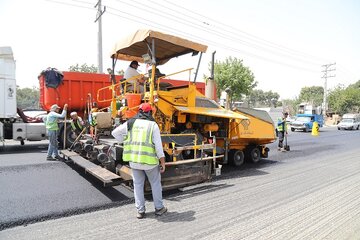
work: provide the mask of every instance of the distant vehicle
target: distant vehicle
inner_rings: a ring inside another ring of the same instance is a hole
[[[290,116],[290,115],[286,118],[286,122],[290,124],[297,119],[296,118],[295,116]]]
[[[296,120],[290,123],[290,127],[291,131],[300,130],[306,132],[308,132],[312,130],[313,124],[316,121],[318,124],[319,128],[322,127],[323,127],[324,119],[323,121],[323,116],[318,114],[297,114],[296,116]]]
[[[338,130],[359,130],[360,124],[360,114],[344,114],[341,121],[340,122],[337,126]]]

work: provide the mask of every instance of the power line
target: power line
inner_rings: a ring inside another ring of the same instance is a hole
[[[217,23],[230,29],[230,31],[228,30],[223,30],[233,34],[235,33],[239,33],[245,35],[244,37],[246,37],[250,39],[273,47],[291,52],[296,54],[306,56],[304,57],[309,57],[324,61],[324,59],[305,53],[285,47],[283,46],[258,37],[258,36],[253,35],[238,29],[233,26],[228,25],[217,20],[200,14],[200,13],[192,11],[193,10],[184,7],[172,2],[166,1],[168,0],[162,0],[165,2],[178,8],[183,9],[187,12],[190,12],[194,14],[194,16],[186,15],[192,19],[196,16],[201,16],[208,20],[206,22],[202,19],[200,21],[197,17],[198,21],[199,21],[207,24],[205,25],[210,25],[208,19],[212,21]],[[178,13],[180,11],[176,10],[177,14]]]
[[[94,10],[93,7],[87,7],[82,5],[78,5],[66,2],[53,0],[46,0],[44,1],[51,2],[64,5],[76,7],[87,9]],[[75,0],[73,0],[71,1],[78,2],[79,2],[79,3],[84,1]],[[84,2],[84,3],[88,3],[86,2]]]
[[[224,44],[213,41],[196,36],[187,32],[177,30],[167,26],[167,25],[160,24],[142,17],[129,13],[119,10],[116,8],[107,6],[108,8],[114,11],[121,13],[121,15],[108,11],[109,14],[135,22],[136,22],[157,28],[163,29],[163,30],[172,32],[173,34],[177,34],[182,33],[182,35],[187,37],[189,36],[193,38],[203,42],[207,42],[215,46],[221,47],[221,48],[249,56],[268,62],[270,62],[281,65],[293,68],[307,71],[312,72],[316,72],[315,69],[306,68],[298,66],[299,65],[294,65],[270,58],[258,55],[238,48],[230,47]],[[53,0],[47,0],[45,1],[53,2],[65,5],[73,6],[92,10],[94,9],[89,7]],[[129,5],[138,9],[143,9],[143,11],[149,12],[149,9],[145,9],[141,7],[118,0],[116,1]],[[92,4],[85,1],[77,0],[73,0],[71,1],[86,4]],[[216,32],[212,34],[221,34],[221,32]],[[123,14],[130,16],[131,17],[125,17]],[[162,16],[167,19],[169,17]],[[140,18],[144,21],[139,21]]]
[[[194,39],[201,41],[207,41],[213,45],[218,46],[224,49],[254,57],[265,61],[270,62],[289,67],[293,68],[307,71],[316,73],[317,71],[308,68],[304,68],[279,61],[254,54],[247,51],[227,46],[222,44],[198,37],[194,35],[190,34],[193,38]],[[126,17],[122,15],[108,11],[109,14],[116,16],[136,22],[159,28],[165,30],[174,34],[178,34],[181,33],[186,36],[190,35],[185,32],[176,30],[172,29],[172,30],[167,27],[166,25],[155,23],[155,25],[151,25],[150,23],[154,23],[154,22],[138,16],[136,18],[133,15],[123,11],[115,9],[111,7],[107,8],[110,9],[114,11],[120,12],[123,14],[129,15],[135,18],[133,18]],[[138,20],[140,19],[144,20],[142,21]]]
[[[338,63],[337,64],[338,70],[346,75],[351,78],[356,79],[357,77],[357,80],[360,80],[360,75],[359,73],[357,74],[350,70],[346,67]]]
[[[140,3],[135,0],[131,1],[139,5],[135,5],[132,3],[126,2],[119,0],[116,1],[126,5],[131,6],[139,10],[139,9],[147,12],[153,13],[157,16],[161,16],[167,20],[171,19],[176,22],[184,25],[190,27],[209,33],[216,36],[217,38],[221,38],[235,42],[252,48],[258,50],[269,52],[276,55],[281,55],[285,57],[289,58],[295,61],[299,61],[311,65],[318,65],[320,62],[315,62],[311,63],[308,58],[305,60],[294,55],[290,53],[286,53],[282,49],[281,52],[277,51],[271,47],[270,49],[261,45],[246,41],[235,36],[239,34],[233,34],[229,35],[218,29],[213,26],[208,26],[204,27],[204,21],[200,23],[196,22],[187,20],[194,18],[189,15],[184,14],[178,11],[163,5],[159,5],[158,8],[164,8],[165,10],[169,10],[175,13],[176,17],[166,11],[162,12],[144,8],[142,3]],[[147,0],[155,4],[155,1]],[[181,15],[185,16],[186,18],[181,17]],[[210,24],[205,24],[206,25]]]
[[[252,38],[251,40],[252,42],[247,41],[238,37],[238,33],[231,32],[224,29],[218,30],[216,29],[221,29],[202,20],[197,19],[197,21],[190,21],[187,19],[194,19],[194,17],[187,14],[182,13],[178,11],[163,5],[158,6],[168,10],[169,10],[177,14],[176,20],[181,19],[188,26],[199,29],[225,39],[230,40],[234,42],[242,44],[258,50],[261,50],[272,53],[276,55],[281,55],[294,60],[302,62],[308,64],[314,64],[318,65],[320,62],[314,62],[310,63],[309,59],[304,60],[304,59],[294,55],[293,53],[289,53],[281,49],[278,50],[268,44],[266,44],[270,47],[264,46],[264,43],[258,44],[260,43],[254,43]],[[180,18],[179,15],[183,15],[187,18]],[[171,14],[166,14],[171,17]],[[155,3],[151,0],[147,0],[149,1]],[[137,0],[132,0],[135,2]],[[175,5],[177,4],[169,3]],[[195,23],[197,27],[194,26]],[[186,9],[180,6],[179,7]]]
[[[111,12],[108,13],[121,18],[127,19],[131,21],[140,23],[145,24],[149,26],[152,26],[166,30],[178,35],[181,34],[184,36],[190,36],[194,39],[196,39],[200,41],[209,43],[215,46],[218,46],[224,49],[254,57],[269,62],[275,63],[286,66],[307,71],[314,72],[318,72],[314,69],[304,68],[279,61],[255,54],[247,51],[232,47],[216,42],[196,36],[187,32],[182,31],[171,28],[166,25],[155,22],[142,17],[138,15],[136,16],[130,13],[119,10],[117,8],[111,7],[108,6],[108,8],[118,13]],[[124,15],[127,15],[131,17],[126,17]],[[119,13],[123,14],[122,15],[118,14]],[[142,21],[138,20],[141,19]],[[152,23],[154,24],[149,24]]]

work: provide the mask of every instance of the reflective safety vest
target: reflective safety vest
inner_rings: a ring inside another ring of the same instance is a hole
[[[48,130],[50,130],[54,131],[59,130],[58,123],[58,119],[55,117],[49,117],[50,114],[49,113],[46,119],[46,123],[45,125]]]
[[[71,124],[72,130],[76,131],[75,130],[77,129],[81,131],[83,129],[83,125],[82,125],[80,120],[79,117],[75,120],[77,121],[75,123],[73,119],[71,122]]]
[[[283,120],[282,118],[278,118],[277,129],[277,130],[282,132],[286,130],[287,128],[287,124],[285,119]]]
[[[123,155],[123,161],[129,161],[137,163],[145,164],[154,165],[158,164],[158,160],[154,144],[152,142],[152,136],[154,127],[156,123],[148,120],[140,119],[136,119],[131,130],[128,133],[123,143],[124,144]]]

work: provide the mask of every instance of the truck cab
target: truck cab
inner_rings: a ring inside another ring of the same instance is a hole
[[[38,121],[37,119],[27,116],[21,109],[17,108],[16,89],[16,79],[15,74],[16,70],[15,61],[11,47],[0,47],[0,119],[0,142],[4,143],[5,139],[21,141],[20,142],[22,146],[24,144],[24,140],[33,141],[39,141],[47,138],[46,129],[44,123]]]
[[[300,130],[306,132],[308,132],[312,130],[313,124],[315,122],[317,122],[319,127],[323,127],[324,122],[323,117],[322,115],[316,114],[298,114],[297,113],[296,118],[293,122],[290,123],[290,127],[291,131]]]

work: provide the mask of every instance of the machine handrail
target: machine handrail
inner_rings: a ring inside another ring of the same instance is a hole
[[[142,78],[146,75],[143,74],[139,74],[139,75],[134,76],[130,78],[123,80],[118,83],[109,85],[110,86],[103,87],[98,89],[97,94],[97,101],[100,102],[108,102],[113,100],[113,97],[109,99],[100,99],[100,92],[107,89],[108,90],[115,91],[115,88],[119,86],[124,85],[123,88],[123,92],[126,93],[128,82],[135,79]],[[131,83],[134,87],[134,93],[137,93],[137,89],[136,91],[137,84],[135,80],[135,84]]]
[[[190,85],[191,72],[193,69],[194,68],[189,68],[187,69],[186,69],[173,73],[160,77],[157,80],[157,90],[159,90],[160,86],[160,84],[161,80],[171,76],[176,75],[183,72],[189,71],[189,83]]]

